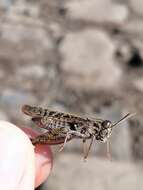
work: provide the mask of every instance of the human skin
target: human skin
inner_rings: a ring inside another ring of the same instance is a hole
[[[0,121],[0,144],[1,148],[0,161],[0,189],[11,190],[34,190],[34,188],[38,186],[45,181],[45,180],[49,175],[51,171],[52,165],[52,154],[50,149],[49,146],[45,145],[39,145],[35,147],[31,144],[31,141],[30,141],[28,136],[35,136],[36,134],[32,129],[26,128],[19,128],[16,126],[8,122],[4,121]]]
[[[36,171],[35,183],[35,187],[39,186],[42,183],[46,180],[50,173],[52,168],[53,160],[52,153],[50,147],[47,145],[36,145],[36,147],[34,147],[34,149],[36,161],[35,165]],[[21,128],[28,136],[33,137],[37,136],[38,133],[31,129],[32,128],[21,127]]]

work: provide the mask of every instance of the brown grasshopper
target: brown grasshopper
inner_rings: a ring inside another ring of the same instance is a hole
[[[47,144],[52,145],[63,144],[59,151],[61,151],[64,147],[67,141],[69,141],[75,138],[82,139],[84,144],[84,146],[87,139],[91,139],[88,149],[85,151],[85,145],[84,147],[84,158],[86,159],[93,143],[94,139],[98,141],[106,142],[109,137],[110,137],[113,127],[114,127],[119,123],[129,117],[132,115],[129,113],[127,114],[122,118],[118,121],[116,123],[112,124],[112,122],[108,120],[98,119],[93,120],[88,118],[84,118],[70,114],[54,111],[53,111],[39,107],[32,106],[28,105],[24,105],[21,110],[27,115],[31,117],[33,122],[39,127],[47,130],[46,132],[34,138],[31,138],[31,143],[32,141],[33,145],[40,144]]]

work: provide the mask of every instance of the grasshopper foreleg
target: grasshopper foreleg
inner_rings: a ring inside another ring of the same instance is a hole
[[[71,138],[71,135],[69,131],[66,135],[63,145],[60,147],[59,152],[61,152],[64,148],[67,142],[67,140]]]
[[[67,132],[63,145],[61,146],[59,152],[61,152],[65,146],[68,139],[72,138],[73,137],[78,138],[82,138],[84,142],[85,140],[86,142],[87,137],[88,138],[90,137],[77,131],[74,131],[70,130],[72,131]]]
[[[93,137],[95,136],[91,137],[91,140],[88,148],[85,152],[84,150],[84,160],[86,161],[87,158],[91,149],[93,141],[94,141],[95,137]],[[84,140],[83,143],[85,144]]]

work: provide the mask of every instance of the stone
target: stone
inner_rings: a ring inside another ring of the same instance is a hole
[[[47,72],[45,68],[41,64],[39,65],[29,64],[31,65],[26,65],[19,67],[17,71],[22,78],[34,78],[39,79],[45,76]]]
[[[0,0],[0,8],[9,9],[12,5],[14,2],[14,0]]]
[[[17,1],[17,2],[12,4],[12,0],[8,0],[6,1],[8,5],[8,1],[10,6],[11,5],[9,10],[7,14],[10,16],[14,16],[14,15],[20,18],[22,18],[22,16],[26,18],[27,17],[35,18],[38,19],[39,13],[39,6],[37,6],[37,3],[30,3],[27,1],[28,2],[24,1]]]
[[[134,11],[138,14],[139,14],[143,15],[143,1],[141,0],[131,0],[129,1],[130,5]]]
[[[89,0],[91,1],[85,0],[72,0],[74,1],[69,1],[67,4],[68,13],[71,18],[74,19],[81,19],[86,21],[99,22],[108,22],[115,23],[119,24],[124,22],[127,18],[128,14],[128,10],[126,6],[124,5],[119,4],[115,3],[110,0]]]
[[[12,23],[5,23],[1,24],[1,37],[4,41],[5,40],[15,43],[15,44],[23,42],[23,44],[21,46],[28,41],[29,41],[34,44],[35,42],[35,45],[37,41],[37,47],[49,48],[51,49],[53,47],[52,42],[49,36],[48,36],[46,31],[40,26],[37,27],[36,25],[31,27],[30,28],[23,23],[24,24],[20,23],[19,24],[16,20]],[[36,31],[35,29],[36,26]],[[38,45],[39,43],[39,47]]]
[[[134,86],[142,93],[143,93],[143,78],[138,78],[140,79],[135,79],[133,82]]]
[[[62,30],[61,26],[58,24],[54,22],[52,22],[51,24],[50,22],[49,29],[51,31],[52,35],[54,38],[55,39],[57,40],[62,38],[64,36],[64,32]]]
[[[68,33],[67,35],[61,44],[60,49],[63,59],[62,68],[65,73],[68,73],[65,82],[67,85],[84,88],[85,89],[111,89],[117,85],[122,73],[121,70],[115,63],[113,56],[115,50],[115,46],[109,38],[103,31],[99,30],[92,29],[88,29],[80,32],[72,33]]]
[[[1,68],[0,73],[0,79],[3,79],[5,77],[5,73]]]
[[[19,91],[12,89],[8,88],[10,89],[4,89],[2,93],[1,91],[0,101],[0,105],[5,106],[3,105],[7,106],[7,105],[12,108],[16,111],[18,107],[19,108],[20,108],[22,104],[23,106],[24,102],[25,104],[29,102],[33,103],[37,101],[36,100],[32,95],[32,94],[20,91]]]
[[[51,59],[51,55],[54,47],[53,40],[50,34],[43,26],[44,26],[42,21],[40,22],[36,19],[30,19],[30,17],[21,17],[17,15],[9,15],[6,20],[5,22],[1,22],[0,25],[0,35],[1,33],[0,40],[0,49],[1,47],[0,56],[4,58],[2,59],[7,59],[16,63],[17,61],[20,65],[22,62],[29,64],[27,63],[37,64],[45,62],[45,60]]]

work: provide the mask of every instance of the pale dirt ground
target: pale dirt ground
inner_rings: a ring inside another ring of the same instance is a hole
[[[53,109],[77,114],[88,117],[100,117],[116,121],[122,117],[126,112],[136,112],[136,116],[123,123],[113,131],[111,139],[111,148],[112,162],[109,162],[106,155],[106,145],[95,142],[87,163],[83,163],[82,158],[82,149],[80,141],[75,141],[68,143],[63,152],[57,155],[57,147],[53,150],[55,154],[55,162],[52,174],[48,180],[41,189],[73,189],[95,189],[100,190],[125,189],[138,190],[143,189],[143,184],[142,180],[143,176],[142,162],[143,158],[143,87],[143,1],[141,0],[76,0],[42,0],[38,1],[34,0],[0,0],[0,119],[8,120],[20,126],[24,125],[33,126],[29,119],[21,113],[21,105],[26,104],[39,105]]]

